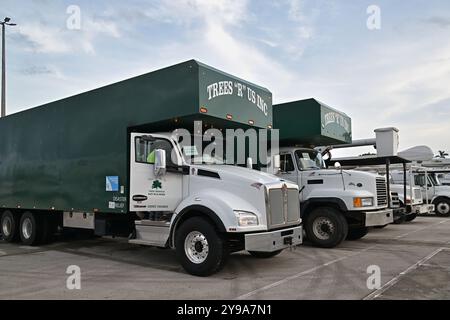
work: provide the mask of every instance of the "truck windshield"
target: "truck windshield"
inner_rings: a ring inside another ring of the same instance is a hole
[[[439,179],[436,174],[429,174],[429,177],[432,182],[433,185],[436,186],[440,186],[442,185]]]
[[[298,167],[302,170],[327,169],[326,168],[326,166],[321,154],[320,153],[316,151],[311,149],[312,150],[298,150],[295,152],[298,164]]]
[[[200,150],[200,146],[197,146],[194,144],[186,146],[182,146],[182,152],[185,162],[189,164],[200,164],[217,165],[221,165],[225,163],[224,158],[220,154],[219,148],[221,148],[220,143],[222,143],[222,140],[217,142],[203,141],[201,146],[202,150]]]

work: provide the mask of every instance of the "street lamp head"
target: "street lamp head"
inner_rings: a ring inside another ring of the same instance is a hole
[[[11,19],[9,17],[5,17],[4,20],[5,23],[8,23]]]

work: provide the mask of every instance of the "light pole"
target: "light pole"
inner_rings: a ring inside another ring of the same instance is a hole
[[[11,20],[9,17],[5,17],[3,22],[0,22],[2,26],[2,74],[1,103],[1,117],[4,117],[6,114],[6,58],[5,39],[5,27],[8,26],[15,26],[16,24],[8,22]]]

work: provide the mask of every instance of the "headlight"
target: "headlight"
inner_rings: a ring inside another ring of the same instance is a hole
[[[234,211],[235,214],[238,222],[239,227],[240,226],[254,226],[258,225],[258,217],[254,214],[250,212],[242,211]]]
[[[353,203],[354,207],[358,208],[365,207],[370,207],[374,205],[374,198],[366,198],[356,197],[358,198],[354,198]]]

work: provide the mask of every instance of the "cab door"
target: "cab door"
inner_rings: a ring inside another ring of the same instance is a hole
[[[150,211],[169,212],[173,212],[182,200],[183,192],[183,175],[175,170],[169,170],[177,167],[181,162],[181,158],[172,141],[166,138],[158,136],[151,136],[147,134],[136,133],[132,133],[130,139],[130,189],[129,202],[130,206],[129,210],[133,212],[146,212]],[[155,152],[158,148],[166,151],[166,164],[167,168],[166,173],[159,176],[155,175]]]
[[[289,152],[285,152],[287,153],[280,153],[280,178],[291,181],[292,182],[299,185],[300,189],[301,187],[301,181],[299,173],[295,165],[293,155]]]

